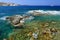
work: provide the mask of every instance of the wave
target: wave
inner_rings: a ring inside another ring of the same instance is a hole
[[[0,17],[0,20],[5,20],[7,19],[5,18],[9,16],[3,16],[4,17]]]
[[[50,10],[30,10],[32,11],[28,11],[27,14],[41,14],[39,15],[43,14],[47,14],[56,15],[60,15],[60,11]]]
[[[29,16],[26,20],[33,20],[35,18],[33,16]]]

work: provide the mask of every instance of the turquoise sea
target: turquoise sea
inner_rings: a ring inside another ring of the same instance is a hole
[[[54,14],[55,13],[55,15],[54,16],[51,16],[51,15],[50,16],[40,16],[38,17],[38,16],[35,16],[35,19],[34,20],[40,20],[40,21],[49,21],[49,20],[60,21],[60,6],[14,6],[12,7],[12,6],[5,6],[4,8],[3,6],[0,6],[0,40],[2,40],[3,38],[7,38],[9,33],[13,32],[13,29],[11,26],[5,19],[6,16],[12,16],[12,15],[23,15],[23,14],[26,14],[28,11],[31,11],[31,10],[55,11],[54,13],[51,13]],[[56,12],[56,13],[55,13]]]

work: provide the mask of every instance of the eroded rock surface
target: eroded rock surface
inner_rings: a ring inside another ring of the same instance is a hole
[[[12,16],[6,17],[6,21],[7,19],[13,26],[17,27],[18,26],[19,27],[24,25],[25,21],[29,19],[30,20],[34,18],[31,16],[23,16],[19,15],[16,15]]]

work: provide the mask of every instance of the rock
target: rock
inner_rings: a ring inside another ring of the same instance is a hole
[[[50,29],[52,35],[56,35],[57,33],[57,29],[53,28]]]
[[[13,26],[19,26],[23,25],[23,20],[22,22],[23,18],[21,15],[15,15],[13,16],[7,17],[6,20],[10,21]]]
[[[4,38],[3,40],[8,40]]]
[[[51,28],[50,31],[53,32],[57,32],[57,29],[53,28]]]
[[[23,23],[21,23],[14,25],[13,23],[13,26],[18,27],[20,27],[24,25]]]
[[[32,36],[33,32],[30,31],[28,34],[28,36]]]
[[[21,20],[20,23],[24,23],[24,20]]]
[[[38,37],[38,33],[33,33],[32,36],[33,34],[33,38],[37,39]]]
[[[51,40],[53,36],[52,37],[50,29],[47,29],[42,32],[44,39],[49,40]]]
[[[31,11],[28,12],[28,13],[35,16],[39,16],[43,14],[40,12],[38,12],[35,10]]]
[[[20,23],[20,20],[24,19],[22,18],[23,17],[18,15],[17,17],[17,15],[13,18],[15,19],[11,22],[14,24],[15,24],[15,25]]]
[[[46,28],[48,25],[49,27],[49,23],[45,23]]]
[[[36,16],[47,15],[45,16],[50,15],[59,15],[60,11],[59,12],[57,11],[52,11],[48,10],[50,11],[46,10],[48,11],[44,10],[30,10],[32,11],[28,11],[27,14],[30,15]]]
[[[52,24],[56,24],[56,22],[54,21],[52,21]]]
[[[19,27],[24,25],[24,24],[26,20],[30,20],[34,18],[30,16],[25,16],[17,15],[13,15],[15,16],[10,16],[5,19],[8,20],[12,25],[16,27],[17,25]]]

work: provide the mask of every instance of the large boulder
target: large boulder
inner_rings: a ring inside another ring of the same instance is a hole
[[[23,16],[19,15],[16,15],[12,16],[6,17],[6,21],[7,19],[13,26],[18,27],[16,26],[20,27],[24,25],[25,21],[34,19],[34,17],[30,16]]]
[[[25,23],[20,21],[24,21],[22,16],[20,15],[13,15],[15,16],[10,16],[5,19],[11,22],[10,23],[14,26],[20,26],[24,24],[22,23]]]

